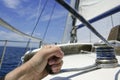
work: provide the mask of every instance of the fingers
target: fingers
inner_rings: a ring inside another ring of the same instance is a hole
[[[60,71],[63,64],[62,57],[63,59],[64,54],[61,49],[60,47],[53,45],[46,45],[48,46],[44,46],[38,51],[38,55],[41,56],[43,56],[41,57],[45,60],[43,61],[47,60],[48,67],[46,64],[46,69],[48,72],[49,74],[49,70],[51,72],[52,71],[54,73],[58,73]]]
[[[63,64],[63,61],[61,60],[62,61],[56,64],[53,64],[49,66],[51,68],[49,68],[53,75],[54,74],[60,72],[61,68]],[[49,72],[48,71],[48,73],[49,73]]]
[[[63,61],[60,62],[60,63],[52,65],[51,68],[53,72],[53,73],[57,73],[60,72],[61,68],[63,64]]]
[[[54,56],[55,57],[51,57],[48,62],[48,63],[50,66],[52,72],[54,73],[58,73],[60,71],[63,64],[63,60],[60,58],[58,58]]]
[[[65,55],[64,54],[61,49],[60,47],[53,45],[47,45],[45,46],[42,47],[42,50],[39,51],[42,51],[42,54],[43,52],[46,57],[48,59],[53,56],[55,56],[61,58]]]
[[[59,58],[54,56],[52,57],[48,60],[48,64],[51,65],[60,63],[62,60],[62,58]]]

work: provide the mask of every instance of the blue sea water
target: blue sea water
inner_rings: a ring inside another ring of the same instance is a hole
[[[3,76],[9,72],[14,69],[18,66],[20,65],[21,61],[21,57],[24,55],[25,51],[26,48],[22,47],[7,47],[6,50],[5,54],[2,65],[0,71],[0,77]],[[0,60],[2,55],[3,50],[3,46],[0,46]]]

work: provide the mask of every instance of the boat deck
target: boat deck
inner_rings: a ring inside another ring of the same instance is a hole
[[[45,78],[42,80],[120,80],[120,66],[119,67],[113,68],[106,68],[98,69],[86,70],[82,70],[67,72],[65,72],[53,75],[49,75]],[[64,63],[62,69],[68,69],[79,68],[83,69],[81,68],[92,65],[95,63],[96,56],[95,53],[90,53],[92,54],[78,54],[65,56],[63,59]],[[118,62],[120,64],[120,56],[117,56]]]

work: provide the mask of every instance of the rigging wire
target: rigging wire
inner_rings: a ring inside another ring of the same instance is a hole
[[[43,41],[44,41],[47,34],[48,28],[50,24],[51,20],[53,16],[54,11],[56,6],[56,4],[55,2],[51,13],[50,16],[47,26],[45,32],[43,36]]]
[[[38,24],[42,14],[44,11],[48,2],[48,0],[46,0],[46,1],[41,11],[40,15],[39,15],[34,27],[33,31],[32,32],[31,34],[32,36]],[[40,7],[39,5],[39,9],[40,11]],[[41,1],[42,0],[40,0],[40,1]],[[39,4],[40,6],[40,3]]]
[[[113,16],[111,14],[111,22],[113,28],[114,26]]]
[[[40,14],[38,15],[38,19],[37,17],[36,20],[35,25],[32,31],[31,36],[33,35],[36,29],[42,15],[45,9],[48,2],[48,0],[46,0],[44,4]],[[27,50],[28,52],[28,49],[32,50],[31,49],[30,47],[29,49],[29,44],[30,46],[31,39],[29,39],[26,45],[26,47],[24,51],[25,54]],[[40,4],[41,6],[41,0],[39,0],[38,11],[37,13],[39,13],[41,7]],[[21,60],[18,64],[18,67],[21,63]],[[41,40],[40,42],[39,46],[40,48]]]
[[[48,2],[48,0],[46,0],[46,1],[43,7],[39,16],[38,17],[33,30],[31,34],[31,37],[33,35],[36,28],[38,24],[42,14],[43,14],[44,11]],[[56,4],[54,4],[54,7],[50,16],[50,19],[47,25],[47,27],[43,37],[43,41],[45,37],[48,29],[49,24],[50,24],[53,13],[55,8]],[[25,51],[26,52],[29,48],[28,49],[31,39],[29,39],[27,43],[27,45]],[[20,62],[19,62],[18,66],[22,63]],[[42,44],[41,41],[40,44]],[[40,3],[38,4],[40,5]],[[39,7],[40,10],[40,6]],[[40,45],[39,44],[39,46],[40,46]]]
[[[0,60],[0,69],[1,71],[3,61],[5,56],[7,44],[8,41],[6,40],[4,44],[4,46],[1,59]]]
[[[39,14],[38,18],[36,18],[35,26],[34,27],[32,31],[31,36],[34,34],[35,30],[36,29],[40,19],[42,14],[43,14],[43,13],[48,2],[48,0],[45,1],[47,2],[45,2],[40,14]],[[26,46],[25,53],[27,51],[31,41],[31,39],[29,39]],[[40,9],[41,8],[40,3],[41,5],[41,0],[39,2],[38,10],[38,14]],[[40,42],[41,44],[41,41]]]

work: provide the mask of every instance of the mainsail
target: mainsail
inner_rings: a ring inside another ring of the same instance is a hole
[[[110,13],[112,14],[116,12],[120,11],[120,0],[80,0],[79,7],[79,13],[83,16],[84,16],[85,19],[90,20],[94,18],[94,19],[97,18],[98,17],[99,20],[99,18],[104,17],[105,14]],[[79,25],[80,23],[81,22],[77,21],[76,25]],[[101,17],[99,17],[97,16],[99,16],[101,15]]]

